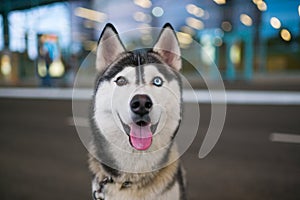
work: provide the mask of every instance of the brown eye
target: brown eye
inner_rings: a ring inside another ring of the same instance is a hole
[[[161,87],[163,85],[163,81],[161,77],[155,77],[152,82],[153,84],[154,85],[158,87]]]
[[[127,84],[128,82],[125,77],[121,76],[119,77],[115,80],[115,81],[118,86],[123,86]]]

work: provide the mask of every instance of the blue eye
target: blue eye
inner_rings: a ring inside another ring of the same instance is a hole
[[[161,77],[154,77],[153,82],[152,80],[153,85],[158,86],[156,87],[161,87],[163,85],[163,81]]]
[[[115,81],[118,86],[123,86],[127,84],[128,82],[126,78],[122,76],[121,76],[119,77],[115,80]]]

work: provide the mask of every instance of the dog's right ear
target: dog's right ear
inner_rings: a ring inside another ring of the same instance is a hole
[[[107,23],[102,33],[98,42],[98,44],[96,56],[96,69],[101,73],[102,73],[106,70],[108,66],[114,62],[121,53],[125,52],[125,49],[121,41],[117,31],[113,25],[109,23]]]
[[[176,34],[172,26],[168,23],[166,24],[165,24],[156,43],[153,48],[153,51],[157,53],[163,58],[164,62],[178,71],[181,69],[182,63],[180,49]]]

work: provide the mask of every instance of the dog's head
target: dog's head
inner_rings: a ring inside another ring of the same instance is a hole
[[[94,98],[94,109],[93,115],[96,126],[108,141],[121,148],[144,151],[149,149],[156,150],[170,144],[175,135],[181,120],[181,82],[179,72],[181,68],[181,58],[179,45],[174,31],[170,24],[166,24],[163,28],[157,41],[152,49],[129,51],[125,49],[115,28],[111,24],[107,24],[100,38],[97,49],[96,68],[99,73],[99,77],[96,84],[96,90]]]

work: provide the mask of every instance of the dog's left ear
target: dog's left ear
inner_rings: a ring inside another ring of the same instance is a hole
[[[164,62],[173,68],[178,71],[181,69],[182,65],[181,54],[179,44],[174,30],[172,26],[168,23],[164,25],[163,29],[160,34],[158,41],[156,43],[153,48],[153,51],[157,53],[163,58]]]

